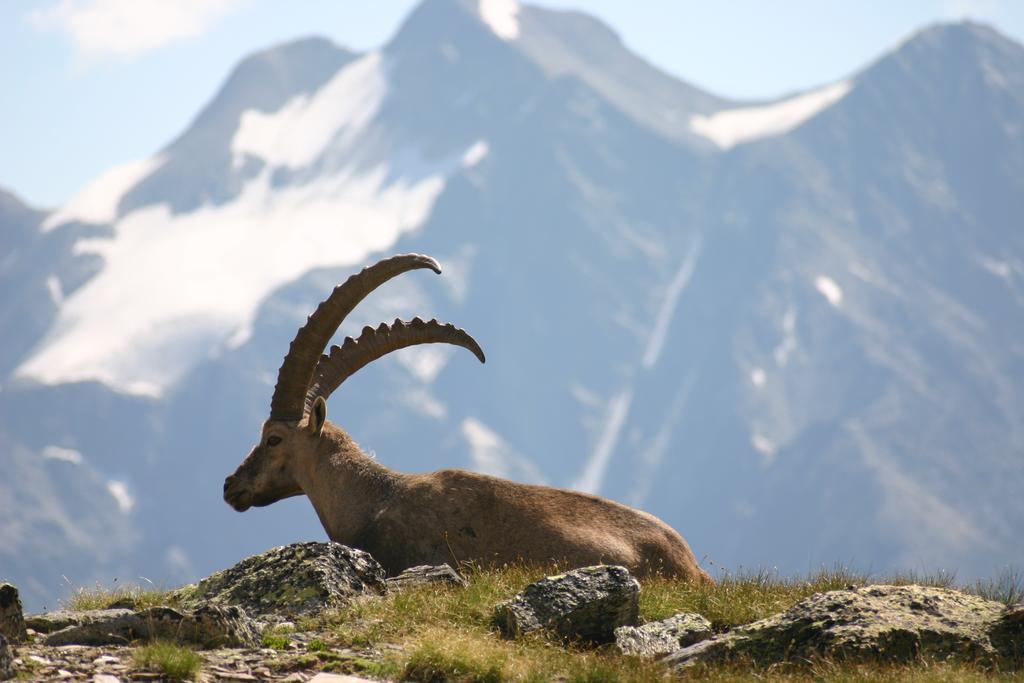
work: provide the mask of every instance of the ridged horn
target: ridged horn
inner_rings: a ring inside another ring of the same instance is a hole
[[[327,397],[350,376],[371,362],[393,351],[415,345],[429,343],[446,343],[460,346],[472,352],[481,363],[485,363],[485,356],[479,344],[466,332],[449,323],[443,324],[435,320],[427,322],[417,317],[408,322],[397,319],[390,325],[382,323],[375,329],[369,326],[364,327],[358,339],[346,338],[341,347],[332,346],[329,355],[323,355],[318,363],[314,377],[306,396],[306,411],[318,396]]]
[[[270,420],[295,421],[302,419],[306,409],[305,398],[319,359],[328,342],[347,315],[370,293],[384,283],[400,274],[414,269],[429,268],[440,274],[441,270],[437,261],[429,256],[417,254],[403,254],[384,259],[352,276],[335,288],[329,297],[320,304],[294,338],[280,368],[271,403]]]

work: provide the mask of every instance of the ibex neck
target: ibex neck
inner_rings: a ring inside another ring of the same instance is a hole
[[[318,448],[313,458],[302,467],[298,477],[299,483],[310,500],[331,540],[348,544],[353,544],[366,526],[394,493],[401,478],[400,474],[388,468],[366,455],[344,430],[328,422],[324,426]]]

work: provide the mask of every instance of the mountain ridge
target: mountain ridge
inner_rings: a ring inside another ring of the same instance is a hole
[[[879,570],[919,566],[980,576],[1013,559],[1012,541],[1024,519],[1011,494],[1024,478],[1011,455],[1024,444],[1020,389],[1024,251],[1011,217],[1021,215],[1021,81],[1022,48],[980,27],[930,28],[847,79],[851,86],[834,100],[792,112],[793,97],[772,103],[734,103],[674,84],[617,45],[601,73],[583,71],[577,56],[617,40],[596,22],[522,6],[513,32],[503,9],[496,32],[470,3],[430,0],[379,50],[357,55],[321,40],[295,42],[242,61],[280,75],[277,88],[250,101],[242,66],[150,169],[118,198],[109,223],[65,215],[31,237],[0,302],[18,336],[2,348],[0,422],[13,468],[53,483],[20,528],[35,529],[42,549],[67,542],[48,521],[90,514],[82,501],[101,498],[105,506],[77,532],[100,548],[103,523],[116,524],[128,540],[102,559],[84,550],[71,561],[79,584],[123,571],[180,582],[273,544],[323,536],[309,505],[299,499],[237,516],[220,501],[220,482],[247,451],[265,414],[279,359],[299,324],[333,286],[362,264],[396,251],[418,251],[440,257],[445,276],[411,275],[388,284],[354,311],[338,335],[355,334],[363,324],[416,315],[450,320],[474,334],[489,355],[483,369],[439,348],[423,347],[392,355],[352,378],[332,400],[328,414],[390,466],[408,472],[452,466],[594,491],[647,509],[676,527],[717,567],[776,566],[785,573],[848,560]],[[693,117],[742,110],[743,141],[723,147],[693,131]],[[61,572],[57,550],[33,567],[0,550],[5,566],[51,578]],[[32,601],[52,600],[56,578],[35,584]],[[645,117],[667,101],[680,103],[673,120]],[[977,164],[978,155],[992,159],[977,182],[960,169]],[[21,371],[30,348],[46,382]],[[140,379],[160,391],[123,393]],[[278,72],[275,54],[295,60]]]

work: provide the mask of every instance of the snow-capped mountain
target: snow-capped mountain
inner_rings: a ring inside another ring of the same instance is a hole
[[[928,28],[857,74],[774,102],[735,103],[702,92],[643,63],[595,19],[496,0],[425,0],[384,48],[358,55],[316,38],[280,46],[245,59],[184,133],[155,156],[108,171],[65,206],[47,215],[0,195],[0,317],[8,334],[0,349],[0,466],[18,475],[5,480],[0,572],[29,587],[29,604],[53,599],[65,584],[139,576],[175,584],[277,543],[324,536],[307,502],[298,498],[238,516],[220,500],[221,482],[246,453],[265,416],[277,367],[294,331],[334,284],[365,263],[395,252],[420,251],[440,258],[444,275],[410,274],[385,286],[351,315],[340,334],[396,317],[437,316],[469,329],[488,353],[486,367],[447,348],[421,347],[390,356],[355,376],[330,401],[330,416],[388,465],[408,471],[455,466],[593,491],[648,509],[676,527],[716,566],[801,570],[839,562],[870,569],[948,569],[973,577],[1022,560],[1015,540],[1024,530],[1024,346],[1024,241],[1024,48],[981,25],[960,24]]]

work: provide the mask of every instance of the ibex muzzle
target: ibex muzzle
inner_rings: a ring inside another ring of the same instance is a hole
[[[364,328],[358,339],[346,338],[341,347],[333,346],[328,355],[320,355],[339,325],[364,297],[389,279],[413,269],[429,268],[440,274],[439,264],[428,256],[409,254],[385,259],[349,278],[321,303],[295,337],[279,371],[268,420],[263,424],[260,441],[224,485],[224,499],[239,512],[303,493],[309,497],[330,539],[369,551],[392,575],[414,565],[467,561],[486,566],[518,562],[580,566],[604,562],[624,565],[641,575],[652,573],[709,581],[683,537],[652,515],[599,497],[568,490],[518,483],[462,470],[446,470],[412,475],[390,470],[365,454],[343,429],[326,420],[326,399],[344,380],[369,363],[397,349],[424,343],[447,343],[464,347],[484,363],[484,352],[468,333],[449,324],[417,319]]]

